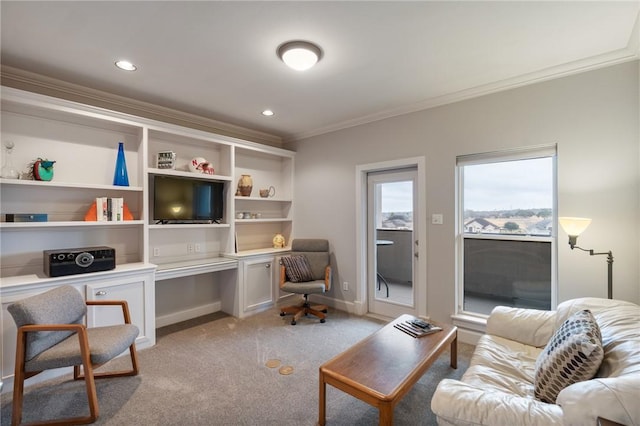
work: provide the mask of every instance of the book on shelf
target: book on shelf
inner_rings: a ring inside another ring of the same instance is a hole
[[[123,212],[124,204],[124,200],[120,197],[96,197],[96,221],[124,221],[124,216]]]
[[[423,320],[415,318],[415,319],[408,320],[394,324],[395,328],[415,338],[422,337],[442,330],[442,328]]]

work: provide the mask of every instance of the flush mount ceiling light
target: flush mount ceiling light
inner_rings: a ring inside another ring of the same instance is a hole
[[[133,71],[137,70],[137,67],[132,63],[126,60],[119,60],[115,62],[115,66],[122,70],[129,71]]]
[[[318,62],[321,57],[321,49],[316,45],[312,43],[304,41],[291,41],[285,43],[278,47],[277,52],[278,57],[287,65],[295,70],[302,71],[309,69]]]
[[[267,110],[262,111],[262,115],[265,116],[273,116],[274,114],[275,113],[271,110],[269,109],[265,109]]]

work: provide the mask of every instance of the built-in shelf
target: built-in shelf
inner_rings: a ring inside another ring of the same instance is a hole
[[[97,184],[89,184],[69,182],[47,181],[43,181],[20,179],[0,179],[0,184],[5,185],[20,185],[40,187],[50,187],[63,188],[84,189],[101,190],[114,191],[127,191],[142,192],[143,188],[139,186],[121,186]]]
[[[81,274],[56,277],[49,277],[42,272],[41,273],[7,277],[0,278],[0,288],[4,290],[17,287],[44,284],[48,285],[58,282],[72,285],[76,283],[83,283],[90,280],[95,280],[104,279],[105,276],[110,276],[114,274],[124,274],[132,272],[137,272],[143,270],[156,268],[155,264],[147,264],[140,262],[129,263],[117,265],[115,269],[111,270],[95,272],[88,274]]]
[[[280,253],[285,253],[290,251],[292,247],[278,248],[274,248],[265,248],[246,250],[239,251],[238,253],[227,253],[223,256],[233,258],[241,258],[253,256],[264,255],[276,255]]]
[[[10,229],[29,228],[27,229],[42,228],[69,227],[126,227],[144,225],[144,221],[140,220],[131,220],[127,221],[58,221],[36,222],[4,222],[0,223],[0,228],[6,229]]]
[[[212,175],[199,173],[195,173],[188,171],[184,171],[169,169],[165,169],[149,168],[147,173],[154,175],[159,175],[181,177],[204,180],[223,181],[230,181],[233,179],[229,176],[221,175]]]
[[[218,228],[229,228],[231,225],[223,223],[221,224],[154,224],[148,226],[150,230],[158,230],[163,229],[161,230],[172,229],[192,229],[201,228],[205,229]]]
[[[236,219],[236,224],[252,224],[265,223],[286,222],[291,222],[291,219],[283,218],[261,218],[259,219]]]
[[[238,201],[250,201],[271,202],[292,202],[292,200],[291,199],[287,199],[272,197],[266,198],[268,197],[251,197],[235,196],[235,200]]]

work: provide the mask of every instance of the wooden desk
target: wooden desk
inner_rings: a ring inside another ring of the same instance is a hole
[[[450,366],[457,369],[457,327],[438,324],[443,330],[424,337],[414,338],[392,326],[393,324],[405,321],[413,317],[409,315],[402,315],[378,331],[322,365],[319,369],[319,425],[325,425],[326,409],[326,384],[329,384],[379,409],[379,425],[393,425],[393,409],[445,349],[450,345]]]

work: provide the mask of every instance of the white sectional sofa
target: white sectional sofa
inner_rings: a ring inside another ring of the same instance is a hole
[[[640,306],[625,301],[591,298],[580,298],[561,303],[555,311],[500,307],[495,307],[488,320],[486,334],[481,337],[471,359],[470,366],[459,381],[447,379],[440,382],[430,404],[440,425],[598,425],[598,417],[626,425],[640,425]],[[557,329],[573,314],[584,309],[591,311],[601,331],[603,359],[594,378],[569,385],[559,392],[555,403],[545,403],[535,398],[534,391],[536,362]]]

